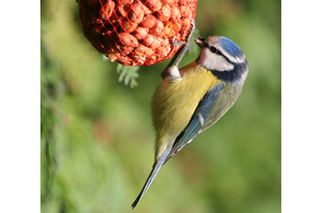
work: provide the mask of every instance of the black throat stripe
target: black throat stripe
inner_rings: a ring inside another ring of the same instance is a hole
[[[242,77],[243,73],[247,70],[247,62],[243,62],[245,63],[237,64],[232,63],[234,66],[233,70],[228,71],[210,70],[212,74],[220,80],[222,80],[228,82],[233,82],[238,80]]]

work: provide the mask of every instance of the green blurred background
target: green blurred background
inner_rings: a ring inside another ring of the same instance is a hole
[[[95,50],[82,34],[78,16],[77,4],[75,0],[42,0],[42,16],[41,125],[41,191],[42,213],[66,212],[102,213],[107,212],[131,212],[130,205],[136,196],[145,180],[153,163],[154,151],[154,136],[151,122],[150,109],[151,96],[160,80],[160,72],[167,62],[139,70],[138,87],[132,89],[118,82],[117,64],[103,60],[102,56]],[[229,37],[239,44],[246,54],[250,65],[250,72],[241,96],[233,108],[212,128],[200,135],[186,148],[177,155],[163,168],[145,197],[133,212],[235,213],[271,213],[280,212],[280,164],[281,154],[280,103],[281,97],[280,76],[280,0],[199,0],[196,23],[201,36],[217,34]],[[195,47],[182,62],[185,64],[195,59],[199,50]]]

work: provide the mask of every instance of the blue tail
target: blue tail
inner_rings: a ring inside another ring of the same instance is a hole
[[[156,176],[159,172],[161,168],[166,161],[167,158],[170,153],[171,149],[171,147],[168,147],[161,156],[158,161],[155,162],[151,171],[142,189],[139,194],[131,206],[133,210],[139,202],[147,191],[151,185],[154,180]]]

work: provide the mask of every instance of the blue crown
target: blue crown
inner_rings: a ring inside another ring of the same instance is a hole
[[[228,38],[221,36],[220,38],[219,36],[218,44],[229,54],[235,57],[239,57],[243,56],[243,52],[241,51],[240,47],[231,40]]]

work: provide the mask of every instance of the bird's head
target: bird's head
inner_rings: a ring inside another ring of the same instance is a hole
[[[234,71],[240,64],[246,67],[247,61],[246,63],[246,58],[244,54],[237,44],[228,38],[221,36],[211,36],[206,39],[200,38],[195,39],[196,44],[201,48],[201,52],[199,57],[197,60],[198,63],[205,68],[211,71],[217,71],[221,72],[228,71]]]

